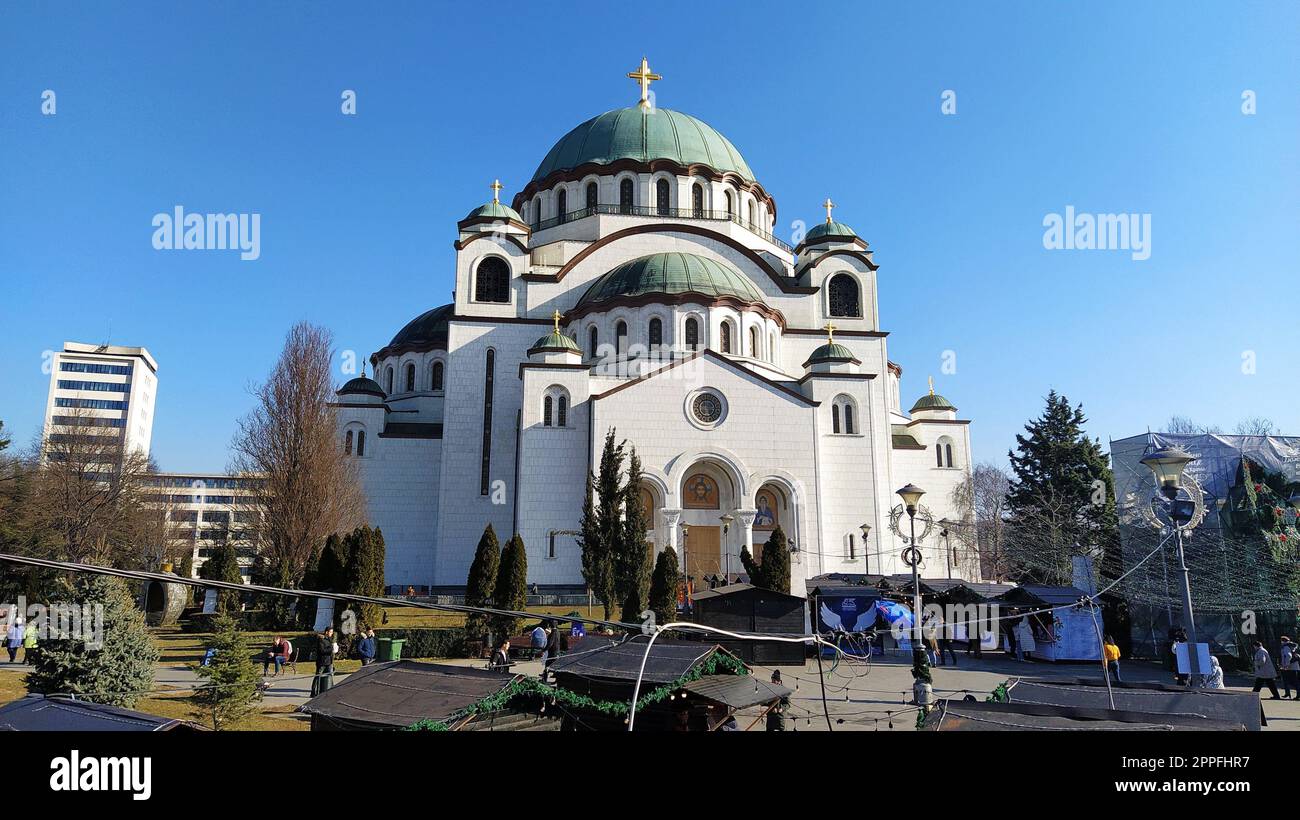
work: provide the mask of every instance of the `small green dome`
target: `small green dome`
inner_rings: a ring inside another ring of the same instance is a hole
[[[734,173],[752,183],[755,177],[741,154],[729,140],[709,125],[689,115],[663,108],[647,109],[628,107],[606,112],[575,127],[557,142],[540,164],[532,178],[535,183],[558,171],[570,170],[586,164],[609,165],[623,159],[643,163],[665,158],[682,166],[701,164],[721,173]]]
[[[838,343],[828,342],[815,349],[806,362],[805,365],[817,362],[840,360],[853,360],[857,358],[850,349]]]
[[[746,276],[724,264],[695,254],[679,252],[662,252],[640,257],[619,265],[594,281],[578,302],[578,306],[590,305],[618,297],[657,293],[667,294],[696,293],[711,297],[732,297],[747,302],[764,302],[762,294]]]
[[[472,210],[463,221],[479,219],[505,219],[523,223],[523,219],[514,209],[499,202],[493,201]]]
[[[853,229],[843,223],[832,221],[818,224],[809,230],[801,244],[807,245],[822,241],[849,241],[858,238]]]
[[[378,396],[380,398],[384,398],[386,394],[378,383],[367,377],[362,376],[351,379],[337,391],[338,395],[359,394],[365,394]]]
[[[575,341],[569,337],[557,331],[553,331],[545,336],[540,338],[530,349],[530,353],[540,349],[561,349],[581,353],[581,349]]]
[[[957,408],[941,395],[931,393],[920,398],[913,406],[910,412],[916,412],[919,410],[932,410],[955,411]]]

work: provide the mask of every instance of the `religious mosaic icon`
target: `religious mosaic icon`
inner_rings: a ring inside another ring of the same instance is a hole
[[[773,530],[778,523],[777,509],[778,505],[775,493],[771,490],[763,489],[756,494],[756,513],[753,524],[753,530]]]
[[[684,506],[688,508],[701,509],[717,509],[719,505],[717,483],[704,474],[696,474],[688,479],[684,487]]]

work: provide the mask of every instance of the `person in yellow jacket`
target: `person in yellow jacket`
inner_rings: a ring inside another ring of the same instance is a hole
[[[25,631],[23,640],[24,654],[24,664],[30,665],[34,663],[34,652],[38,645],[38,630],[35,624],[29,623]]]
[[[1111,635],[1106,635],[1103,644],[1103,651],[1108,676],[1113,670],[1115,682],[1122,682],[1119,669],[1120,649]]]

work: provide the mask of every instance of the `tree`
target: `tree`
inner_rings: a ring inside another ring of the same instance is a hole
[[[480,538],[467,579],[465,604],[472,607],[487,607],[491,606],[501,558],[497,537],[493,527],[489,522]],[[467,634],[476,639],[486,634],[490,622],[486,615],[479,613],[471,613],[467,618],[466,624]]]
[[[493,598],[496,608],[515,611],[524,611],[527,605],[527,559],[525,545],[520,535],[515,534],[507,543],[502,551],[500,565],[494,589]],[[514,635],[521,627],[521,618],[501,615],[494,618],[493,623],[499,636],[506,637]]]
[[[364,522],[364,498],[357,479],[355,460],[346,457],[338,439],[333,408],[334,390],[331,377],[332,337],[327,330],[301,322],[290,329],[283,350],[267,381],[255,389],[255,409],[240,421],[232,445],[232,473],[258,477],[250,504],[263,513],[250,523],[248,535],[266,565],[268,574],[297,587],[315,550],[332,533],[349,531]]]
[[[1166,432],[1172,434],[1190,435],[1217,434],[1223,431],[1216,425],[1201,425],[1188,417],[1179,415],[1173,415],[1166,424]]]
[[[1272,420],[1263,417],[1255,416],[1243,420],[1237,424],[1235,431],[1237,435],[1252,436],[1272,436],[1278,434],[1278,429]]]
[[[1011,557],[1021,580],[1054,585],[1069,585],[1073,576],[1073,557],[1083,555],[1094,561],[1118,560],[1119,544],[1112,475],[1099,442],[1087,438],[1082,429],[1087,420],[1080,406],[1071,407],[1067,398],[1050,391],[1043,414],[1025,425],[1026,435],[1016,435],[1017,451],[1008,453],[1014,472],[1007,499],[1012,522]]]
[[[602,600],[605,620],[611,619],[616,598],[614,555],[617,543],[622,534],[621,507],[623,496],[620,478],[624,456],[623,444],[615,444],[615,432],[612,428],[607,434],[602,452],[598,474],[592,477],[583,511],[581,528],[582,568],[584,578],[590,590]]]
[[[203,715],[210,715],[214,731],[228,728],[253,711],[262,698],[258,673],[253,663],[248,645],[235,620],[227,615],[223,614],[214,620],[214,632],[207,646],[216,650],[207,666],[200,666],[195,669],[196,674],[208,682],[197,689],[192,699]]]
[[[651,579],[648,597],[648,608],[654,612],[656,623],[663,624],[676,620],[676,609],[677,595],[680,579],[677,554],[670,545],[660,552],[655,564]]]
[[[756,586],[763,586],[759,581],[762,576],[762,569],[758,562],[755,561],[747,546],[742,546],[740,556],[740,560],[745,573],[749,578],[751,583]]]
[[[199,570],[199,577],[204,580],[221,581],[231,583],[242,583],[243,579],[236,548],[224,540],[213,547],[210,555]],[[221,589],[218,593],[218,611],[222,613],[239,612],[241,593],[234,590]]]
[[[382,597],[384,592],[384,544],[381,530],[364,526],[358,528],[345,538],[347,561],[345,591],[352,594],[374,597]],[[382,617],[382,606],[374,603],[358,603],[361,624],[371,627],[378,626]]]
[[[63,613],[67,618],[54,618],[45,624],[50,634],[41,641],[32,672],[25,679],[29,691],[46,694],[61,693],[84,695],[88,701],[131,709],[152,688],[155,663],[160,655],[146,629],[143,613],[136,608],[130,591],[122,579],[100,575],[81,575],[73,584],[74,611]]]
[[[773,531],[762,552],[759,566],[761,582],[755,585],[790,595],[791,578],[790,553],[786,537],[781,527],[777,526]]]
[[[1011,577],[1013,570],[1007,554],[1007,538],[1009,510],[1008,501],[1011,480],[1004,469],[992,463],[975,464],[971,472],[953,492],[953,504],[961,511],[963,520],[972,526],[980,577],[1001,581]]]
[[[648,526],[640,495],[642,472],[639,457],[634,448],[629,453],[627,477],[622,489],[622,505],[623,513],[621,531],[615,543],[613,559],[615,570],[615,595],[621,603],[621,620],[625,623],[639,623],[646,608],[649,580],[649,553],[646,537]]]

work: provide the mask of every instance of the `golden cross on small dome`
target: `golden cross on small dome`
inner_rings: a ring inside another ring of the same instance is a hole
[[[931,375],[929,378],[929,393],[932,397],[935,395],[933,378]]]
[[[826,210],[826,221],[828,224],[832,222],[832,209],[837,205],[828,197],[823,204],[823,206]]]
[[[560,332],[560,325],[562,314],[557,310],[553,311],[554,332],[559,335]]]
[[[650,107],[649,98],[649,86],[653,82],[664,78],[660,75],[652,73],[648,65],[647,58],[643,56],[640,67],[637,71],[629,73],[627,76],[632,79],[637,80],[640,86],[640,99],[639,106],[644,109]]]
[[[822,328],[828,332],[828,344],[833,342],[833,333],[836,328],[836,326],[832,323],[829,322]]]
[[[495,179],[491,186],[490,186],[493,191],[493,203],[499,203],[499,193],[504,187],[499,181],[499,179]]]

